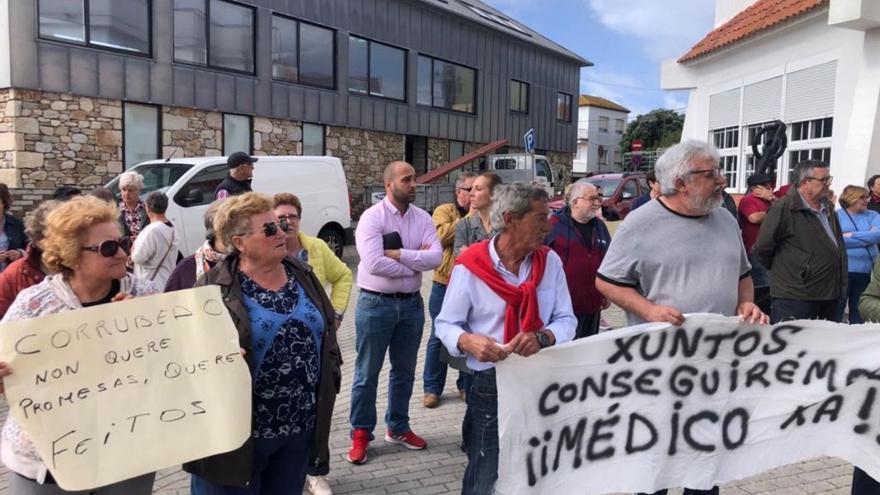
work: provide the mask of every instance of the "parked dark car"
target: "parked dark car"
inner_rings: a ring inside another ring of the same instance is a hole
[[[604,219],[612,221],[621,220],[630,212],[632,201],[649,190],[644,173],[614,173],[595,175],[578,181],[588,182],[601,189],[602,193],[602,211]]]

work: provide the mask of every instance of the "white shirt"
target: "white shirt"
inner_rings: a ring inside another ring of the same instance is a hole
[[[167,281],[177,262],[178,246],[176,235],[172,242],[173,228],[161,222],[153,222],[146,226],[138,235],[132,248],[131,257],[134,264],[134,272],[137,277],[142,279],[151,280],[159,290],[163,290]]]
[[[504,338],[504,320],[507,303],[483,282],[462,265],[456,265],[453,270],[440,313],[435,320],[435,333],[453,357],[465,355],[458,349],[458,340],[464,332],[486,335],[501,344]],[[545,323],[545,328],[553,332],[557,344],[569,341],[574,337],[577,321],[573,313],[571,301],[561,260],[555,252],[549,251],[543,278],[537,286],[537,293],[540,317]],[[506,282],[517,287],[529,279],[531,272],[531,254],[520,264],[519,273],[515,274],[507,270],[502,263],[495,247],[497,236],[490,241],[489,252],[494,267]],[[471,370],[483,371],[494,367],[494,363],[483,363],[468,354],[466,363]]]

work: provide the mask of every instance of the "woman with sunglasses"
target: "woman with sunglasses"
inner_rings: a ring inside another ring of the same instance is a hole
[[[305,235],[299,228],[302,212],[301,202],[296,195],[288,193],[279,193],[274,196],[274,213],[279,219],[287,222],[287,254],[302,261],[312,267],[313,272],[324,287],[331,286],[330,299],[336,315],[337,328],[348,305],[353,279],[352,270],[337,257],[327,244],[321,239]],[[319,418],[316,427],[316,436],[319,442],[319,450],[311,452],[312,458],[309,464],[308,477],[309,491],[314,495],[333,495],[326,476],[329,472],[329,438],[331,422],[331,414]],[[333,374],[341,376],[341,369],[335,369]]]
[[[127,274],[125,264],[131,244],[128,237],[123,237],[118,220],[119,212],[115,207],[95,197],[81,196],[60,204],[48,214],[42,243],[43,262],[54,275],[49,275],[41,282],[22,291],[15,300],[4,317],[3,322],[23,320],[156,293],[153,284]],[[9,493],[13,495],[52,494],[70,493],[55,485],[51,474],[28,437],[12,416],[8,415],[2,433],[2,462],[13,472],[8,480]],[[136,495],[147,495],[151,493],[155,474],[151,473],[94,490],[90,493],[122,493]],[[8,375],[10,370],[4,363],[0,363],[0,376]]]
[[[302,492],[310,451],[319,451],[315,431],[316,418],[329,416],[339,387],[338,371],[341,360],[335,332],[335,312],[319,281],[305,264],[287,257],[286,221],[279,221],[274,213],[272,200],[266,195],[251,192],[225,199],[213,217],[215,232],[230,252],[224,261],[205,274],[195,285],[217,284],[238,331],[242,348],[253,378],[252,435],[243,446],[233,451],[184,464],[184,469],[192,474],[191,491],[193,495],[284,495]]]

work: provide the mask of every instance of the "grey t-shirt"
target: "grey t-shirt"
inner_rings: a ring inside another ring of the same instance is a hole
[[[660,201],[650,201],[626,217],[615,234],[598,272],[598,276],[609,283],[631,287],[653,303],[674,307],[683,313],[706,312],[732,316],[736,311],[739,281],[751,271],[736,220],[723,208],[716,208],[708,216],[690,217],[673,212]],[[627,312],[627,320],[630,325],[645,323],[638,315]]]

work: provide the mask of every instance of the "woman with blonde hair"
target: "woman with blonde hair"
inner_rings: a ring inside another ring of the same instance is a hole
[[[865,322],[859,312],[858,306],[860,297],[869,284],[873,265],[878,255],[878,249],[877,245],[880,241],[880,214],[868,208],[869,194],[865,188],[853,185],[845,187],[839,198],[841,208],[837,210],[838,219],[842,230],[844,243],[847,251],[848,271],[848,279],[846,300],[842,302],[843,306],[848,306],[848,321],[852,324],[857,324]],[[842,314],[843,307],[837,313]]]
[[[273,213],[273,200],[264,194],[249,192],[225,199],[212,218],[215,230],[230,254],[200,279],[195,285],[218,285],[225,304],[238,331],[241,345],[253,378],[251,436],[239,449],[184,464],[184,469],[193,474],[190,491],[194,495],[284,495],[302,492],[310,452],[317,452],[316,419],[330,416],[340,383],[338,371],[341,359],[336,337],[335,311],[314,274],[305,264],[287,257],[287,224]]]
[[[125,264],[131,244],[129,238],[122,235],[116,208],[95,197],[81,196],[62,203],[49,213],[46,219],[45,236],[41,243],[44,264],[54,274],[48,276],[41,282],[22,291],[11,305],[2,321],[9,322],[39,317],[156,293],[155,287],[149,281],[141,280],[127,274]],[[8,480],[8,488],[11,495],[60,494],[70,493],[56,486],[46,464],[37,452],[30,439],[12,415],[8,415],[2,431],[2,446],[0,460],[13,472]],[[115,493],[146,495],[151,493],[155,472],[93,490],[94,494]],[[9,374],[10,370],[5,363],[0,363],[0,377]]]

